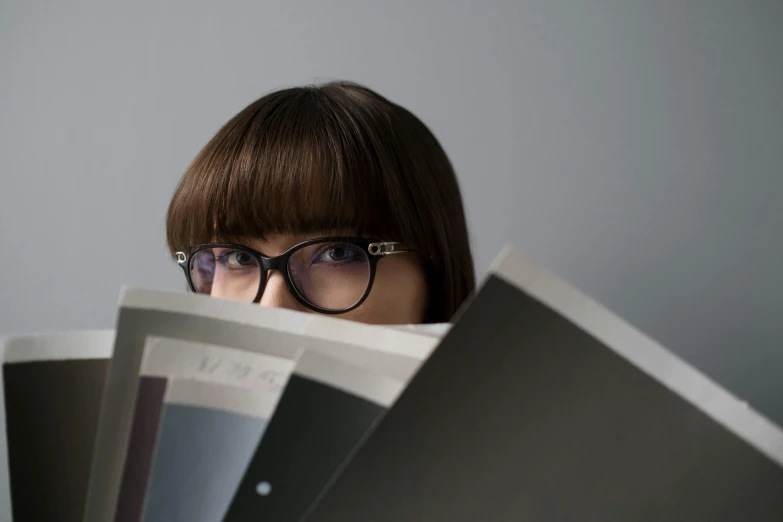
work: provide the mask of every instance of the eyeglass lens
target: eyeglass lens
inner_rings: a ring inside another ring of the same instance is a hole
[[[369,284],[371,271],[368,254],[361,248],[350,243],[332,242],[319,242],[301,248],[293,252],[289,258],[287,267],[292,284],[303,299],[312,305],[327,310],[336,311],[349,309],[363,297]],[[223,298],[242,301],[252,301],[256,296],[261,285],[266,283],[262,279],[262,268],[256,258],[249,253],[228,248],[214,248],[199,251],[191,257],[190,274],[196,292]]]

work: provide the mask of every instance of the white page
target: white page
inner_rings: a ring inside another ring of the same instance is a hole
[[[94,330],[86,331],[45,334],[9,337],[4,340],[3,364],[51,360],[83,359],[98,358],[110,358],[112,353],[114,338],[114,330]]]
[[[275,405],[269,400],[269,395],[263,391],[247,387],[186,378],[172,378],[169,383],[164,399],[164,404],[196,407],[223,411],[236,414],[261,418],[267,420],[271,417]]]
[[[146,340],[140,374],[145,376],[160,377],[171,379],[191,379],[252,389],[261,392],[278,394],[284,386],[295,364],[295,360],[217,345],[162,337],[150,336]]]
[[[441,339],[446,335],[451,328],[451,323],[432,323],[430,324],[416,324],[396,325],[391,327],[398,330],[435,337]]]

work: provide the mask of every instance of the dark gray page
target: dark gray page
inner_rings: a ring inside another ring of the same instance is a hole
[[[354,448],[386,409],[382,406],[334,387],[294,374],[290,378],[266,432],[258,445],[223,522],[247,522],[261,520],[271,520],[277,522],[295,522],[303,515]],[[259,495],[256,488],[259,483],[269,484],[272,491],[267,495]]]
[[[134,408],[134,416],[127,458],[125,464],[115,518],[115,522],[137,522],[141,520],[150,472],[152,465],[157,442],[159,426],[163,409],[163,402],[168,380],[162,377],[140,376],[136,402]]]
[[[82,522],[94,439],[98,424],[101,395],[109,362],[105,359],[71,359],[34,361],[3,365],[9,469],[13,518],[16,522]]]
[[[483,289],[313,511],[304,519],[308,522],[490,521],[671,522],[767,522],[783,520],[783,467],[555,311],[500,278],[491,276]]]

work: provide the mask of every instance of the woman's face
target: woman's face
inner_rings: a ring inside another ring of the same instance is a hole
[[[336,317],[359,322],[375,324],[412,324],[422,322],[427,302],[427,285],[424,273],[414,254],[407,253],[384,256],[377,263],[374,281],[369,295],[359,307]],[[280,272],[271,269],[268,274],[265,288],[260,301],[261,306],[284,308],[312,313],[317,313],[304,306],[291,294]],[[270,257],[278,256],[293,246],[309,239],[313,239],[324,235],[313,235],[309,236],[284,234],[271,236],[265,240],[245,241],[245,245]],[[219,297],[216,286],[212,295]]]

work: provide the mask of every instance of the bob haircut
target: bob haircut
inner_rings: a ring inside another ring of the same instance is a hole
[[[429,286],[425,322],[447,322],[475,287],[475,275],[462,199],[454,171],[443,149],[428,128],[413,114],[369,89],[353,83],[335,82],[321,85],[290,88],[273,92],[250,104],[225,124],[198,154],[181,179],[169,207],[167,217],[167,243],[172,253],[187,246],[218,241],[241,243],[251,238],[263,239],[273,234],[345,233],[387,241],[401,241],[417,252]]]

